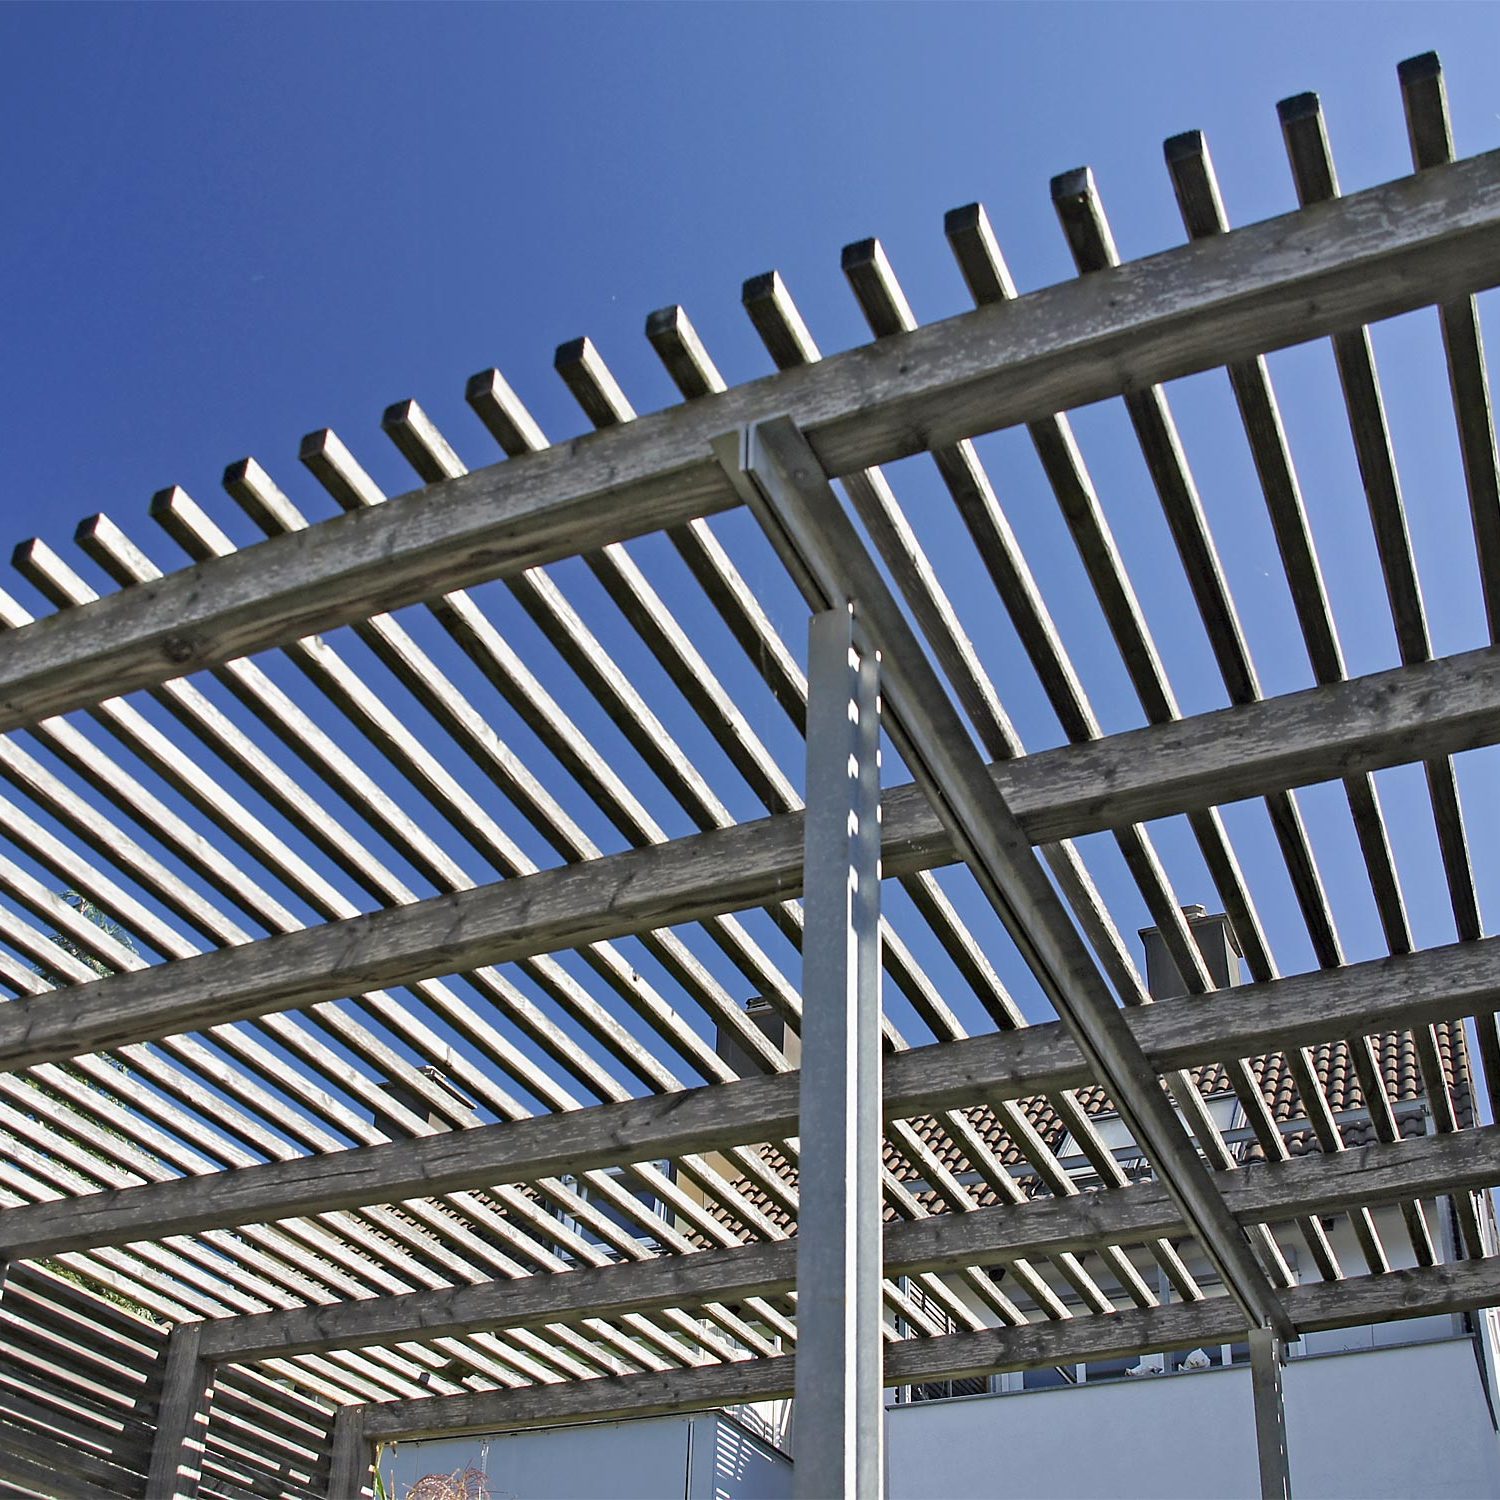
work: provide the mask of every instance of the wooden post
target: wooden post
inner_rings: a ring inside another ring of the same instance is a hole
[[[330,1470],[326,1492],[327,1500],[362,1500],[373,1493],[371,1485],[373,1454],[365,1429],[363,1405],[342,1406],[335,1415],[332,1429]]]
[[[1289,1465],[1286,1438],[1282,1369],[1286,1347],[1273,1330],[1263,1326],[1249,1331],[1253,1398],[1262,1500],[1290,1500]]]
[[[198,1491],[213,1382],[213,1366],[200,1355],[202,1322],[179,1324],[168,1337],[155,1436],[145,1494],[147,1500],[193,1500]]]
[[[800,1212],[797,1242],[798,1332],[794,1493],[802,1500],[874,1500],[883,1490],[881,1251],[881,995],[879,949],[879,720],[876,658],[856,645],[853,610],[847,604],[814,616],[810,626],[803,997]]]

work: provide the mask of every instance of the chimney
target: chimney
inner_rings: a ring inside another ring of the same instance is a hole
[[[454,1128],[450,1116],[435,1109],[423,1092],[400,1078],[381,1080],[379,1087],[394,1100],[435,1128],[449,1130]],[[431,1064],[419,1066],[416,1071],[449,1096],[466,1112],[472,1112],[476,1107],[474,1102],[446,1077],[442,1070]],[[407,1133],[407,1127],[399,1123],[396,1117],[377,1108],[372,1113],[372,1124],[393,1139],[402,1139]]]
[[[757,1027],[787,1058],[794,1068],[800,1065],[801,1051],[801,1037],[792,1030],[784,1016],[763,996],[754,996],[745,1003],[745,1014]],[[759,1059],[751,1057],[732,1034],[728,1034],[720,1025],[716,1033],[716,1053],[740,1076],[751,1076],[767,1071]]]
[[[1201,903],[1183,907],[1183,914],[1216,988],[1241,984],[1240,960],[1242,952],[1228,918],[1224,913],[1209,914]],[[1144,945],[1148,991],[1153,999],[1159,1000],[1185,995],[1189,992],[1158,928],[1140,929],[1139,935]]]

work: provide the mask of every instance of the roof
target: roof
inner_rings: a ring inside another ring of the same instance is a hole
[[[1383,1032],[1370,1038],[1391,1106],[1423,1102],[1426,1096],[1411,1032]],[[959,1178],[975,1205],[986,1208],[1008,1201],[984,1181],[943,1120],[927,1116],[910,1122],[942,1167]],[[1310,1048],[1314,1070],[1334,1115],[1368,1112],[1346,1041],[1339,1041]],[[1466,1039],[1460,1026],[1442,1022],[1433,1028],[1461,1128],[1472,1128],[1476,1122]],[[1272,1117],[1279,1126],[1297,1126],[1307,1119],[1283,1052],[1248,1059],[1251,1071],[1270,1104]],[[1028,1157],[993,1110],[982,1105],[963,1112],[1000,1164],[1014,1171],[1031,1194],[1048,1192],[1031,1170]],[[885,1148],[885,1166],[898,1180],[916,1185],[918,1198],[930,1213],[951,1211],[943,1193],[930,1186],[928,1170],[912,1162],[889,1140]],[[1059,1153],[1069,1132],[1052,1099],[1035,1096],[1018,1102],[1027,1122],[1053,1151]],[[1193,1082],[1205,1099],[1232,1093],[1228,1072],[1221,1063],[1189,1069]],[[740,1176],[735,1184],[759,1210],[794,1232],[795,1220],[750,1179]],[[1368,1118],[1339,1121],[1343,1145],[1352,1150],[1378,1139]],[[1113,1116],[1116,1105],[1098,1085],[1078,1090],[1077,1100],[1092,1117]],[[1322,1151],[1317,1137],[1308,1128],[1283,1131],[1288,1153],[1301,1156]],[[1427,1134],[1426,1112],[1396,1110],[1396,1126],[1403,1140]],[[796,1168],[774,1149],[763,1148],[763,1158],[789,1186],[797,1182]],[[1263,1147],[1253,1137],[1236,1146],[1235,1156],[1245,1164],[1266,1160]],[[897,1208],[887,1203],[886,1219],[899,1217]]]

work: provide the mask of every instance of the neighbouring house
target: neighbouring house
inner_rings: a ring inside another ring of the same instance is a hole
[[[997,1496],[1162,1500],[1251,1494],[1258,1486],[1247,1343],[1234,1342],[891,1388],[886,1393],[889,1500],[952,1500]],[[1298,1498],[1500,1495],[1496,1373],[1500,1323],[1488,1312],[1424,1317],[1309,1333],[1290,1349],[1285,1378],[1289,1462]],[[545,1500],[576,1493],[580,1468],[630,1455],[628,1471],[657,1494],[665,1473],[684,1474],[684,1499],[765,1500],[788,1494],[796,1444],[794,1404],[782,1401],[706,1417],[674,1416],[549,1432],[440,1440],[399,1449],[390,1473],[407,1484],[423,1465],[448,1468],[481,1452],[495,1492]],[[1050,1292],[1064,1316],[1087,1312],[1091,1286],[1125,1307],[1127,1266],[1095,1255],[1048,1263],[1028,1293],[1010,1266],[948,1277],[902,1278],[888,1318],[898,1332],[909,1317],[936,1333],[999,1322],[995,1307]],[[1459,1257],[1463,1239],[1450,1198],[1373,1209],[1367,1226],[1332,1214],[1319,1222],[1325,1248],[1353,1275],[1370,1269],[1366,1245],[1393,1269]],[[1053,1192],[1016,1136],[1034,1131],[1066,1176],[1063,1192],[1096,1190],[1102,1175],[1053,1102],[1039,1097],[1010,1110],[970,1109],[965,1120],[1026,1194]],[[934,1183],[888,1142],[885,1163],[902,1188],[931,1213],[952,1212],[955,1190],[983,1208],[1006,1200],[965,1155],[954,1121],[912,1121],[945,1177]],[[1369,1057],[1385,1088],[1387,1133],[1420,1137],[1438,1128],[1411,1032],[1373,1037]],[[1331,1123],[1346,1150],[1380,1139],[1382,1130],[1362,1090],[1351,1045],[1343,1041],[1311,1048],[1308,1058]],[[1192,1069],[1191,1077],[1226,1149],[1242,1164],[1267,1158],[1266,1125],[1252,1126],[1225,1063]],[[1247,1061],[1289,1157],[1322,1150],[1286,1055]],[[1229,919],[1193,906],[1184,912],[1210,975],[1218,986],[1240,984],[1242,957]],[[1458,1127],[1476,1124],[1467,1046],[1461,1025],[1438,1024],[1431,1037]],[[1100,1140],[1131,1181],[1149,1180],[1150,1167],[1102,1089],[1077,1094]],[[1143,931],[1146,978],[1155,1000],[1181,996],[1187,989],[1156,928]],[[1163,1257],[1140,1245],[1129,1252],[1128,1267],[1163,1302],[1183,1297]],[[1182,1267],[1205,1298],[1225,1294],[1198,1245],[1174,1242]],[[1288,1269],[1300,1280],[1319,1277],[1318,1259],[1305,1233],[1287,1229]],[[768,1004],[751,1002],[755,1022],[794,1058],[797,1040]],[[765,1189],[741,1176],[737,1184],[759,1211],[788,1228],[792,1220]],[[1489,1254],[1497,1241],[1493,1213],[1479,1215]],[[769,1151],[765,1160],[791,1184],[796,1169]],[[1056,1269],[1059,1263],[1077,1267],[1074,1282]]]

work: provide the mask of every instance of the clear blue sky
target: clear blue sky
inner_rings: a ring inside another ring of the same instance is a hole
[[[1428,48],[1443,55],[1461,153],[1500,145],[1500,8],[1483,5],[433,5],[79,6],[0,8],[7,85],[2,99],[6,327],[0,345],[0,533],[6,541],[39,533],[67,552],[75,520],[100,509],[143,532],[148,495],[175,482],[212,505],[224,463],[252,453],[314,513],[328,511],[294,461],[301,433],[332,425],[393,492],[412,482],[377,427],[386,403],[415,395],[474,465],[497,457],[461,400],[468,374],[498,364],[554,439],[586,427],[549,366],[556,343],[589,333],[642,411],[668,403],[672,391],[640,333],[649,310],[681,301],[731,382],[769,368],[738,304],[744,277],[779,267],[825,351],[866,338],[837,266],[844,242],[879,234],[924,321],[966,305],[940,229],[946,208],[983,199],[1023,290],[1072,274],[1046,194],[1052,173],[1091,163],[1127,258],[1181,241],[1160,142],[1188,127],[1207,131],[1232,221],[1241,224],[1294,206],[1274,106],[1285,94],[1320,91],[1346,191],[1403,174],[1408,160],[1395,64]],[[1429,313],[1380,331],[1379,349],[1439,650],[1480,645],[1483,625],[1435,325]],[[1275,367],[1354,671],[1394,663],[1390,629],[1327,352],[1286,355]],[[1253,479],[1220,385],[1188,382],[1174,398],[1269,692],[1308,681]],[[1118,410],[1084,412],[1078,425],[1188,710],[1224,701],[1184,591],[1161,562],[1164,533]],[[1033,559],[1109,728],[1138,723],[1038,475],[999,438],[986,449]],[[933,521],[974,632],[1032,746],[1058,738],[989,594],[967,588],[963,550]],[[1413,778],[1394,779],[1390,811],[1421,943],[1452,937],[1428,816]],[[1377,925],[1338,800],[1314,792],[1307,803],[1351,957],[1379,952]],[[1264,820],[1253,808],[1236,824],[1285,968],[1311,962]],[[1470,758],[1463,776],[1485,906],[1500,902],[1493,759]],[[1180,828],[1161,832],[1183,899],[1212,899]],[[912,496],[945,506],[926,472],[902,466]],[[1126,924],[1145,917],[1101,855]]]

